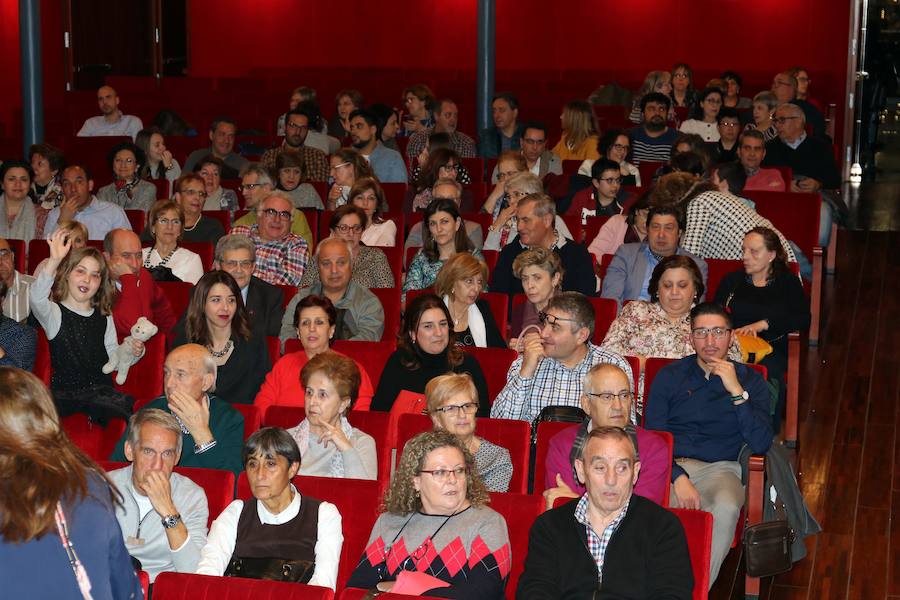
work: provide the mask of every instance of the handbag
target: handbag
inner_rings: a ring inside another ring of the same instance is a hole
[[[538,427],[541,422],[557,422],[582,423],[587,416],[585,412],[579,407],[554,405],[544,407],[533,421],[531,425],[531,443],[535,446]]]
[[[743,547],[746,564],[746,574],[751,577],[769,577],[788,571],[792,568],[791,546],[794,538],[794,534],[786,520],[774,520],[753,525],[745,528],[742,537]]]
[[[741,349],[742,361],[747,364],[757,364],[773,352],[773,348],[770,343],[758,336],[742,334],[734,334],[737,340]]]
[[[296,583],[307,583],[312,577],[316,562],[305,560],[294,560],[275,558],[250,558],[232,557],[224,574],[225,576]]]

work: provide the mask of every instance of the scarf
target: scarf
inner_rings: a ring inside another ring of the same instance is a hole
[[[5,194],[0,194],[0,237],[4,238],[21,239],[28,243],[34,238],[36,227],[36,215],[34,205],[27,197],[18,212],[12,223],[8,222],[7,211],[7,206]]]
[[[472,336],[476,346],[483,348],[487,347],[486,336],[486,329],[483,316],[475,303],[469,305],[467,310],[468,316],[468,327]],[[444,295],[443,300],[449,310],[450,300],[448,295]]]
[[[310,442],[310,425],[308,419],[304,419],[299,425],[289,431],[297,443],[302,456],[308,450]],[[344,478],[344,466],[342,457],[340,451],[336,451],[332,454],[328,477],[340,478]],[[342,415],[340,424],[342,432],[350,440],[352,433],[352,427],[346,417]]]

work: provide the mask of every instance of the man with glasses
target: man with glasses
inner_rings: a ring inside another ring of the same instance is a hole
[[[745,495],[738,456],[745,443],[755,454],[766,454],[773,441],[770,413],[770,395],[763,377],[748,366],[728,360],[727,355],[733,334],[730,317],[719,304],[702,302],[691,310],[691,341],[696,353],[675,361],[660,370],[652,382],[645,410],[645,426],[649,429],[670,432],[674,437],[674,459],[671,478],[670,506],[706,510],[714,517],[710,579],[711,586],[730,547]]]
[[[275,178],[271,171],[260,163],[250,163],[241,170],[241,183],[240,190],[245,200],[245,208],[249,209],[248,213],[234,221],[234,226],[244,225],[249,227],[255,224],[257,218],[256,209],[264,198],[276,188],[274,183]],[[313,246],[314,238],[306,217],[302,211],[296,210],[291,223],[291,232],[304,238],[309,246]]]
[[[353,110],[349,117],[351,142],[353,146],[369,163],[376,177],[383,183],[405,183],[409,180],[406,166],[400,153],[385,146],[377,138],[377,117],[371,112],[364,109]]]
[[[94,183],[86,167],[76,164],[64,169],[61,175],[61,181],[64,199],[58,207],[52,209],[48,215],[43,234],[49,237],[58,226],[76,220],[87,228],[89,240],[102,240],[110,230],[117,228],[131,229],[130,223],[123,209],[115,204],[99,199],[91,193]]]
[[[429,128],[415,132],[410,136],[406,151],[408,161],[411,165],[413,160],[419,156],[428,144],[429,136],[434,133],[447,133],[449,140],[449,147],[455,151],[459,156],[468,158],[477,156],[476,144],[469,136],[457,130],[459,111],[457,105],[452,99],[444,98],[436,102],[434,114],[435,124],[433,128]]]
[[[432,189],[432,201],[450,199],[460,206],[462,199],[462,186],[456,179],[442,178],[436,181]],[[475,248],[480,251],[483,247],[483,232],[480,224],[469,220],[464,220],[467,235]],[[411,247],[422,247],[423,243],[422,230],[422,221],[414,224],[410,230],[405,243],[404,252]]]
[[[576,292],[562,292],[553,296],[540,316],[542,325],[540,333],[530,332],[524,338],[524,350],[512,364],[507,375],[507,383],[492,405],[490,416],[494,418],[518,419],[533,422],[546,406],[563,406],[580,407],[585,377],[594,364],[605,363],[616,365],[626,374],[628,381],[632,381],[632,371],[628,363],[619,355],[602,349],[591,343],[595,316],[593,306],[585,296]]]
[[[289,198],[284,192],[274,191],[262,200],[257,210],[257,222],[251,226],[242,225],[232,228],[231,233],[235,235],[247,235],[256,245],[256,262],[254,275],[265,282],[275,285],[299,285],[308,261],[308,245],[302,237],[291,233],[290,229],[294,208]]]
[[[617,197],[621,189],[622,177],[619,163],[607,158],[602,158],[595,161],[591,168],[591,187],[580,191],[573,197],[572,202],[565,214],[569,216],[577,216],[581,218],[581,222],[585,225],[587,217],[602,216],[610,216],[622,214],[623,208]]]
[[[528,171],[542,179],[549,174],[562,175],[562,162],[560,158],[546,147],[547,136],[546,127],[543,123],[536,121],[529,121],[523,127],[523,132],[520,141],[522,155],[525,159]],[[491,176],[492,183],[497,183],[501,175],[496,165]]]
[[[677,132],[667,126],[667,118],[671,100],[668,96],[659,92],[652,92],[642,97],[640,103],[640,108],[642,116],[642,124],[634,128],[629,132],[632,142],[632,162],[637,165],[642,161],[668,162],[671,154],[671,147],[677,136]]]
[[[819,110],[813,105],[805,100],[797,98],[798,82],[795,76],[789,71],[779,72],[773,77],[772,90],[780,104],[789,103],[793,104],[799,107],[803,112],[805,121],[811,125],[812,131],[812,135],[818,138],[823,138],[825,135],[825,119]]]
[[[738,142],[737,157],[746,174],[746,180],[743,190],[748,191],[754,190],[767,191],[786,191],[786,184],[779,170],[772,168],[762,168],[761,165],[766,156],[766,146],[765,135],[761,131],[750,129],[742,133]]]
[[[2,304],[2,315],[19,323],[24,323],[30,314],[30,290],[35,278],[26,274],[19,273],[15,267],[15,255],[7,239],[0,238],[0,281],[6,286],[6,292]]]
[[[214,267],[230,274],[235,280],[241,291],[243,301],[248,313],[252,335],[278,336],[283,312],[284,292],[279,288],[253,276],[256,260],[256,246],[248,236],[229,234],[221,238],[216,245]]]
[[[313,146],[309,144],[309,124],[312,119],[307,111],[302,108],[296,108],[288,112],[286,116],[285,135],[281,147],[268,149],[260,159],[261,165],[270,170],[274,170],[278,156],[284,152],[293,152],[302,156],[307,175],[311,181],[327,181],[329,168],[327,157],[327,144],[324,150]]]
[[[182,169],[184,173],[192,172],[197,163],[210,154],[223,161],[225,165],[220,174],[223,179],[232,179],[237,177],[239,172],[247,163],[247,159],[234,152],[234,148],[237,129],[236,122],[228,117],[220,116],[213,120],[210,126],[209,137],[211,145],[194,151],[188,156]]]

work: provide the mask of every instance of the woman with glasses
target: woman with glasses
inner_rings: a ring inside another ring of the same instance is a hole
[[[463,599],[502,600],[511,565],[509,537],[505,518],[486,506],[489,501],[488,491],[476,471],[475,461],[471,453],[457,436],[445,431],[432,431],[419,434],[407,442],[383,502],[385,512],[376,521],[365,550],[346,587],[369,589],[373,595],[384,592]]]
[[[373,177],[364,177],[356,181],[350,191],[349,196],[353,205],[359,207],[365,212],[367,219],[367,224],[361,236],[360,241],[367,246],[381,246],[394,247],[397,242],[397,226],[395,222],[384,217],[388,207],[383,189],[377,179]]]
[[[513,172],[508,176],[504,175],[498,186],[505,190],[503,203],[504,207],[499,211],[494,221],[488,230],[488,234],[483,247],[488,250],[500,250],[518,237],[516,212],[519,201],[530,194],[543,193],[543,184],[540,178],[527,170],[519,172]],[[557,215],[555,219],[555,228],[560,236],[572,241],[573,237],[561,216]]]
[[[673,68],[671,72],[671,92],[670,96],[673,107],[684,107],[692,109],[696,102],[696,92],[692,84],[692,71],[689,65],[685,63],[678,63]]]
[[[203,214],[203,205],[207,196],[204,179],[195,173],[188,173],[181,176],[175,185],[176,191],[175,200],[183,210],[184,219],[182,223],[183,233],[183,240],[189,242],[210,242],[215,244],[225,233],[222,223],[217,219]],[[141,239],[148,242],[152,240],[149,230],[145,229]]]
[[[598,137],[591,105],[587,102],[582,100],[575,100],[566,104],[560,117],[563,135],[552,151],[561,160],[586,160],[599,158],[597,147]]]
[[[506,344],[493,316],[489,303],[480,296],[486,286],[489,270],[484,262],[467,253],[461,253],[455,255],[446,262],[438,274],[433,287],[436,294],[444,299],[453,320],[453,330],[459,345],[466,346],[504,348]]]
[[[200,256],[194,252],[178,246],[183,230],[184,212],[173,200],[164,199],[156,202],[149,212],[148,225],[154,242],[152,246],[143,249],[143,265],[157,281],[172,281],[173,277],[180,281],[196,284],[203,275],[204,271]]]
[[[637,167],[626,161],[632,147],[629,135],[624,129],[609,129],[602,134],[597,142],[597,152],[600,158],[606,158],[615,162],[619,165],[623,186],[641,186],[640,173]],[[578,175],[591,177],[591,169],[596,159],[585,159],[578,169]]]
[[[227,210],[231,212],[238,210],[239,206],[236,193],[232,190],[223,188],[221,184],[221,174],[225,166],[223,161],[212,155],[207,155],[197,162],[194,168],[194,172],[200,175],[204,182],[205,190],[207,195],[203,205],[203,210]]]
[[[427,408],[435,430],[443,430],[456,435],[473,457],[475,465],[475,471],[483,481],[489,492],[504,492],[508,490],[513,471],[510,455],[508,450],[475,435],[476,427],[476,416],[479,406],[479,401],[474,383],[468,374],[447,374],[432,379],[425,388]]]
[[[356,180],[363,177],[375,177],[367,160],[353,148],[342,148],[330,157],[330,168],[328,180],[329,188],[326,204],[326,210],[334,210],[350,201],[350,191]]]
[[[395,287],[395,280],[386,256],[380,248],[372,248],[361,243],[361,237],[368,220],[364,210],[354,205],[348,204],[338,208],[330,217],[330,237],[340,238],[346,241],[351,251],[351,280],[368,289],[375,288],[388,288]],[[301,286],[308,286],[320,281],[320,272],[317,260],[310,260],[304,273]]]
[[[719,88],[709,87],[701,92],[691,118],[683,122],[679,128],[680,132],[700,135],[706,143],[718,142],[720,137],[717,120],[718,115],[723,103],[723,93]]]
[[[124,142],[114,146],[107,155],[107,161],[114,177],[114,182],[100,188],[97,193],[98,199],[113,203],[125,209],[138,209],[147,213],[156,200],[156,188],[154,184],[140,178],[140,172],[147,160],[144,152],[132,142]]]
[[[435,124],[433,113],[435,100],[434,94],[429,87],[423,84],[418,84],[406,88],[403,92],[403,101],[406,113],[402,120],[401,136],[410,136],[414,133],[433,128]]]
[[[415,181],[411,212],[424,210],[433,200],[432,189],[437,181],[441,179],[451,179],[459,181],[459,175],[461,163],[461,159],[455,151],[449,148],[439,148],[429,153],[428,159],[422,167]]]
[[[502,226],[510,217],[515,215],[515,209],[510,209],[510,200],[507,189],[507,184],[514,176],[528,171],[526,160],[520,151],[510,150],[500,154],[497,160],[497,182],[494,188],[484,202],[481,211],[492,215],[495,220],[493,227]]]

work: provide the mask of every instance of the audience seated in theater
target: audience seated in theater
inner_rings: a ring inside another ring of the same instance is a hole
[[[498,93],[493,97],[491,105],[492,111],[493,126],[479,131],[478,155],[483,158],[494,158],[507,150],[519,150],[521,146],[521,141],[524,136],[525,128],[523,124],[517,122],[519,110],[518,99],[511,92]]]
[[[115,507],[116,515],[128,553],[140,563],[142,570],[148,572],[151,584],[161,572],[193,573],[197,567],[201,551],[207,540],[208,500],[203,489],[188,478],[172,471],[181,458],[183,443],[181,424],[174,415],[156,408],[145,408],[133,415],[129,421],[129,435],[124,444],[124,455],[132,465],[112,471],[108,475],[124,500]]]
[[[772,119],[775,109],[780,104],[774,93],[770,91],[764,91],[756,94],[753,99],[752,114],[753,122],[747,124],[744,131],[757,131],[763,135],[765,143],[775,138],[778,134],[775,125]]]
[[[815,107],[820,113],[824,113],[822,103],[810,97],[809,88],[811,81],[808,70],[801,66],[795,66],[788,72],[797,79],[797,87],[795,99],[807,101]]]
[[[364,106],[364,99],[362,95],[359,91],[352,89],[345,89],[338,92],[335,97],[335,113],[328,122],[328,134],[336,137],[342,139],[350,137],[350,114],[354,111],[360,109]]]
[[[32,171],[30,165],[22,161],[6,161],[0,167],[0,183],[2,183],[2,193],[0,193],[0,237],[25,240],[26,245],[36,237],[37,211],[29,195],[32,183]]]
[[[527,170],[542,180],[549,174],[562,175],[562,162],[560,158],[546,147],[547,139],[547,132],[544,123],[536,121],[531,121],[523,124],[523,131],[520,143],[521,148],[518,152],[525,160],[525,165],[520,165],[517,161],[516,166],[516,171],[523,171]],[[491,175],[491,182],[495,184],[501,182],[501,173],[506,173],[508,178],[510,170],[501,169],[500,161],[506,156],[513,155],[517,152],[509,149],[498,156],[498,161]]]
[[[377,132],[376,137],[384,146],[397,152],[401,152],[397,139],[400,129],[399,110],[379,103],[370,105],[366,108],[376,116],[377,122]]]
[[[77,221],[69,221],[61,225],[58,229],[66,231],[71,241],[70,251],[82,248],[87,245],[88,235],[87,229],[84,225]],[[45,258],[35,267],[32,273],[32,278],[28,278],[32,284],[34,278],[36,278],[44,268],[49,259]],[[27,303],[30,292],[18,300]],[[7,313],[4,307],[4,313],[12,315],[12,312]]]
[[[131,115],[125,115],[119,108],[120,98],[114,89],[109,86],[103,86],[98,89],[97,100],[101,115],[87,118],[76,136],[81,137],[114,136],[130,136],[133,140],[143,127],[143,123],[139,117]]]
[[[181,168],[179,163],[165,145],[165,141],[162,133],[159,128],[155,126],[140,130],[135,139],[135,143],[144,153],[147,159],[139,173],[140,177],[151,180],[167,180],[171,185],[181,176]]]
[[[104,471],[78,448],[64,432],[48,391],[36,376],[19,369],[0,366],[0,437],[3,441],[3,459],[0,463],[0,478],[4,490],[0,497],[0,511],[3,515],[3,528],[0,537],[0,570],[5,598],[143,598],[142,590],[115,519],[114,508],[120,499]],[[65,530],[70,547],[78,549],[75,562],[61,545],[60,528]],[[76,579],[73,568],[87,576]]]
[[[690,118],[681,123],[679,130],[680,132],[700,135],[706,143],[714,143],[719,141],[720,136],[717,124],[717,118],[722,105],[723,93],[719,88],[708,87],[699,94],[697,104]]]
[[[164,395],[147,404],[143,409],[159,409],[175,416],[182,431],[182,451],[178,466],[229,470],[238,473],[241,469],[241,451],[244,428],[244,416],[227,402],[213,394],[216,385],[217,373],[216,361],[207,349],[197,344],[187,344],[175,348],[166,356],[164,367]],[[112,461],[126,461],[125,442],[129,439],[130,431],[126,430],[110,457]]]
[[[457,344],[462,346],[491,347],[502,348],[506,347],[503,335],[499,330],[488,302],[479,296],[484,292],[489,270],[484,262],[467,253],[459,253],[450,258],[441,269],[434,282],[434,293],[443,299],[453,319],[453,330],[456,335]]]
[[[356,181],[350,190],[349,195],[352,204],[362,209],[366,215],[366,226],[360,238],[360,242],[370,247],[394,247],[397,242],[397,224],[391,219],[384,218],[388,207],[383,189],[377,179],[373,177],[363,177]]]
[[[145,317],[157,326],[162,335],[168,333],[175,324],[177,316],[173,312],[170,302],[163,292],[156,284],[150,271],[142,266],[142,252],[138,236],[128,229],[115,229],[110,231],[104,239],[104,247],[103,256],[109,269],[109,276],[116,290],[112,306],[112,314],[118,339],[122,340],[131,334],[131,329],[140,317]]]
[[[565,406],[580,407],[584,375],[597,363],[609,363],[619,366],[631,379],[632,373],[630,366],[622,356],[605,350],[591,343],[595,316],[593,307],[586,297],[576,292],[560,292],[552,297],[540,317],[542,328],[539,333],[527,333],[524,337],[524,351],[512,362],[507,375],[507,383],[491,407],[491,417],[523,420],[531,422],[548,406]]]
[[[301,147],[309,148],[318,150],[327,156],[331,152],[333,139],[315,129],[315,122],[318,111],[313,107],[317,106],[314,101],[300,100],[294,105],[296,94],[291,98],[292,107],[283,117],[282,127],[278,135],[285,137],[285,145],[295,149]],[[339,141],[335,140],[335,146],[339,148]]]
[[[159,128],[164,136],[176,136],[195,137],[199,134],[190,124],[175,111],[169,108],[165,108],[157,112],[153,120],[152,125]]]
[[[70,251],[72,242],[64,231],[58,231],[49,238],[50,257],[44,269],[33,284],[30,299],[32,313],[43,329],[48,339],[52,372],[50,385],[60,418],[76,413],[84,413],[99,421],[106,421],[111,417],[126,418],[132,413],[133,399],[114,390],[111,376],[101,370],[119,346],[112,311],[115,291],[106,261],[100,251],[91,247]],[[143,342],[132,340],[133,364],[144,354]]]
[[[728,193],[736,196],[749,207],[755,210],[756,206],[755,202],[743,196],[743,192],[746,182],[746,173],[742,166],[736,162],[720,163],[711,169],[709,182],[718,189],[721,193]]]
[[[408,266],[405,280],[403,284],[403,301],[408,290],[426,289],[432,286],[437,275],[444,263],[455,254],[464,252],[469,253],[479,259],[483,258],[480,251],[468,236],[458,209],[457,198],[442,196],[437,197],[425,208],[422,231],[422,247],[415,255]],[[437,187],[441,194],[446,193],[440,190],[453,188],[455,181],[440,182]],[[415,243],[408,240],[407,244]]]
[[[371,166],[363,156],[353,148],[342,148],[330,157],[329,180],[333,180],[326,201],[326,210],[334,210],[351,200],[350,191],[356,180],[362,178],[374,178]]]
[[[600,594],[612,597],[651,600],[662,598],[690,600],[693,593],[694,581],[686,536],[677,516],[636,492],[636,484],[644,478],[644,442],[640,441],[640,457],[632,437],[622,427],[599,427],[586,434],[583,448],[574,461],[574,468],[587,487],[581,498],[549,511],[538,517],[531,528],[524,572],[519,580],[516,598],[550,598],[571,599],[592,597]]]
[[[575,194],[569,207],[566,212],[566,216],[576,216],[580,218],[583,225],[588,217],[621,215],[623,211],[623,205],[616,199],[621,189],[623,179],[619,164],[609,159],[602,158],[595,160],[591,168],[591,187],[580,191]]]
[[[578,160],[599,159],[597,148],[598,137],[591,105],[583,100],[575,100],[567,103],[564,107],[561,117],[562,133],[561,138],[551,151],[562,160]]]
[[[400,136],[408,137],[415,133],[433,129],[435,125],[433,111],[435,107],[435,95],[428,86],[423,84],[417,84],[404,89],[402,95],[402,101],[406,111],[401,122]]]
[[[637,200],[629,206],[627,213],[611,216],[601,227],[596,236],[588,245],[588,251],[599,263],[603,254],[615,254],[623,244],[640,243],[647,239],[648,232],[647,227],[647,219],[649,211],[648,193],[646,192],[639,196]]]
[[[512,178],[529,170],[526,157],[522,151],[510,150],[502,153],[498,156],[492,179],[494,183],[494,188],[485,200],[480,211],[493,215],[495,224],[503,209],[508,208],[510,200],[506,185]],[[540,190],[543,191],[543,185]]]
[[[270,284],[299,285],[308,262],[309,247],[306,240],[290,231],[293,214],[295,210],[290,199],[284,192],[276,190],[263,199],[257,209],[257,222],[250,226],[242,225],[231,228],[231,234],[249,236],[256,246],[256,264],[254,275]]]
[[[352,426],[347,418],[357,399],[361,384],[360,370],[354,360],[330,351],[326,350],[309,359],[300,371],[300,382],[304,390],[304,401],[305,419],[288,431],[299,447],[303,460],[300,470],[300,475],[375,480],[377,476],[377,455],[375,441],[371,436]]]
[[[812,136],[821,140],[826,137],[825,120],[818,108],[806,100],[797,97],[799,83],[795,75],[788,71],[784,71],[776,74],[773,79],[772,91],[776,98],[779,106],[786,103],[794,104],[799,107],[803,114],[805,122],[809,124],[812,130]]]
[[[431,134],[430,140],[438,138],[439,142],[430,141],[428,148],[420,155],[419,163],[414,170],[413,185],[408,189],[404,202],[404,213],[422,211],[433,199],[432,188],[439,179],[451,179],[463,185],[469,183],[469,175],[456,152],[444,146],[438,137],[446,134]],[[463,200],[464,212],[471,212],[474,204],[472,197],[468,194]]]
[[[205,346],[211,354],[218,368],[216,391],[227,401],[234,404],[252,404],[266,374],[272,368],[265,337],[258,334],[254,335],[249,326],[249,317],[243,302],[241,291],[233,277],[223,271],[211,271],[203,276],[192,290],[190,302],[183,320],[176,327],[174,345],[193,343]]]
[[[737,72],[729,70],[722,73],[721,78],[724,81],[726,86],[723,101],[722,108],[733,108],[737,110],[744,110],[752,108],[752,103],[751,98],[740,96],[743,86],[743,79]]]
[[[418,157],[428,144],[428,138],[433,133],[444,133],[448,135],[450,148],[461,157],[468,158],[475,157],[477,153],[476,145],[472,138],[461,132],[457,131],[459,112],[457,105],[452,99],[445,98],[435,101],[434,108],[434,126],[415,132],[410,135],[406,150],[407,158],[411,165],[414,158]]]
[[[784,236],[774,228],[771,222],[760,215],[739,198],[729,193],[719,192],[712,184],[701,182],[691,175],[684,173],[672,173],[661,178],[651,193],[651,207],[671,207],[687,217],[680,247],[686,252],[705,258],[732,260],[742,260],[741,242],[745,233],[754,227],[761,226],[769,228],[776,232],[785,248],[789,261],[796,261],[794,253]]]
[[[693,86],[692,75],[693,75],[691,67],[686,63],[678,63],[673,66],[671,73],[671,85],[672,89],[670,95],[673,107],[682,107],[690,109],[696,104],[696,91]]]
[[[507,492],[513,472],[513,467],[508,450],[475,435],[476,427],[476,414],[480,403],[475,385],[468,374],[446,374],[434,378],[427,384],[425,389],[427,408],[435,430],[444,430],[457,436],[474,458],[475,471],[490,492]]]
[[[635,165],[639,165],[641,161],[650,161],[667,162],[670,156],[670,148],[676,137],[676,131],[667,127],[667,116],[671,106],[671,99],[667,95],[657,92],[651,92],[641,98],[639,105],[642,119],[641,124],[630,130],[629,134],[631,139],[632,147],[632,161]],[[643,182],[643,185],[650,185],[651,182]]]
[[[261,157],[260,162],[267,168],[274,171],[276,167],[276,161],[281,154],[286,152],[298,154],[304,166],[304,179],[311,181],[326,181],[328,177],[328,162],[326,153],[319,149],[304,144],[309,130],[309,115],[305,110],[298,108],[288,112],[285,137],[281,146],[267,150]]]
[[[44,228],[49,212],[60,205],[64,199],[61,181],[62,170],[66,163],[63,151],[49,144],[34,144],[29,148],[28,161],[31,165],[33,173],[30,195],[34,205],[36,219],[35,238],[44,238]]]
[[[193,172],[195,165],[206,156],[210,154],[223,161],[225,165],[220,174],[223,179],[233,179],[237,177],[239,172],[249,161],[245,158],[234,152],[234,146],[237,129],[236,122],[228,117],[220,116],[213,120],[210,126],[209,137],[211,144],[209,148],[202,148],[194,151],[188,156],[182,169],[184,173]]]
[[[82,165],[70,165],[62,171],[62,187],[65,199],[60,205],[50,211],[43,232],[47,237],[60,226],[76,219],[86,227],[91,240],[102,240],[112,228],[122,228],[131,229],[130,223],[123,209],[118,205],[101,200],[91,194],[94,184],[89,172]]]
[[[336,137],[327,134],[327,125],[321,114],[321,108],[315,96],[315,91],[310,88],[305,88],[313,93],[313,97],[303,100],[297,105],[297,109],[306,113],[309,117],[309,130],[305,141],[305,145],[313,147],[323,151],[328,155],[332,154],[338,150],[341,146],[341,141]]]
[[[313,208],[319,210],[324,210],[324,204],[313,186],[305,182],[306,178],[304,158],[301,154],[292,152],[282,152],[275,161],[275,170],[278,180],[277,189],[284,191],[288,196],[296,208]]]
[[[36,354],[37,342],[37,335],[34,329],[11,318],[5,314],[5,303],[9,296],[9,289],[1,274],[9,260],[2,255],[3,250],[2,245],[6,244],[6,240],[0,240],[0,304],[0,345],[0,366],[10,366],[29,371],[33,369]]]
[[[787,191],[785,182],[780,171],[773,168],[762,168],[761,164],[766,156],[766,141],[763,133],[753,129],[747,129],[741,135],[738,142],[737,158],[746,175],[746,181],[743,189],[749,191],[773,191],[782,192]]]
[[[396,350],[389,358],[380,377],[372,403],[372,410],[389,411],[398,395],[404,391],[424,395],[426,384],[435,377],[449,372],[468,373],[473,379],[480,399],[479,416],[488,416],[490,398],[488,394],[486,381],[478,361],[455,344],[455,333],[450,328],[452,317],[443,301],[434,294],[427,293],[418,296],[409,303],[404,314]]]
[[[682,154],[694,153],[701,159],[701,174],[706,172],[710,163],[710,158],[706,143],[700,135],[696,134],[679,132],[676,137],[672,145],[669,161],[669,165],[672,166],[676,157]],[[688,169],[683,168],[679,170],[684,171]]]
[[[769,390],[763,378],[749,367],[728,360],[727,355],[733,336],[730,316],[717,304],[703,303],[691,310],[692,343],[696,352],[661,369],[653,381],[645,414],[645,425],[648,429],[671,432],[674,437],[674,456],[670,502],[672,507],[703,510],[712,513],[714,519],[710,568],[710,586],[715,581],[722,563],[730,548],[745,494],[741,479],[741,467],[737,459],[742,446],[747,443],[754,454],[765,454],[772,444]]]
[[[163,199],[156,202],[150,211],[148,218],[148,226],[153,241],[152,245],[143,249],[142,254],[143,265],[157,281],[171,281],[175,278],[195,285],[204,272],[203,265],[200,256],[194,252],[178,245],[183,233],[184,211],[174,200]]]
[[[671,73],[664,71],[650,71],[645,77],[644,81],[634,97],[632,108],[627,119],[633,123],[640,124],[647,120],[644,118],[645,108],[643,99],[649,95],[654,94],[661,94],[669,98],[672,90]],[[674,113],[669,104],[664,115],[664,120],[673,120]]]
[[[294,330],[302,345],[302,349],[282,356],[267,375],[253,403],[264,414],[270,405],[304,406],[305,390],[300,384],[300,374],[303,367],[310,359],[329,350],[333,338],[338,317],[338,313],[331,301],[326,297],[307,295],[296,304],[293,313]],[[356,362],[361,378],[358,392],[354,405],[354,410],[369,410],[374,390],[371,380],[364,366]],[[341,354],[333,350],[332,354]]]
[[[458,437],[445,431],[431,431],[418,434],[409,441],[403,450],[398,467],[384,498],[384,511],[375,523],[366,548],[348,582],[347,587],[371,589],[374,596],[387,591],[403,594],[491,600],[501,600],[511,567],[510,545],[506,522],[502,516],[488,507],[489,497],[487,489],[478,475],[474,457]]]
[[[344,240],[351,249],[351,261],[352,281],[365,288],[395,288],[394,277],[386,256],[380,248],[364,246],[360,239],[367,222],[367,217],[364,210],[355,205],[344,205],[333,213],[330,220],[330,237]],[[321,276],[317,260],[312,260],[303,275],[302,286],[311,286],[320,281]],[[325,273],[326,279],[334,274]]]
[[[622,129],[606,129],[597,141],[597,152],[600,158],[605,158],[616,162],[619,166],[622,179],[622,185],[635,186],[641,186],[640,173],[636,166],[626,161],[631,149],[631,143],[628,132]],[[579,167],[578,174],[585,177],[591,177],[591,168],[596,159],[585,159]]]
[[[364,109],[356,109],[350,115],[350,136],[353,147],[368,161],[374,175],[383,183],[406,183],[408,179],[407,169],[402,157],[399,152],[387,148],[379,142],[377,135],[377,122],[374,114]]]
[[[487,237],[485,241],[485,249],[494,250],[500,250],[518,237],[517,219],[516,215],[519,200],[531,194],[543,194],[543,186],[538,176],[523,170],[504,178],[503,183],[498,183],[497,187],[503,190],[501,200],[495,208],[497,214],[493,223],[489,228]],[[562,218],[557,215],[554,221],[555,228],[559,236],[570,240],[574,238]]]
[[[230,235],[222,236],[216,245],[214,267],[231,274],[241,291],[242,300],[247,311],[252,336],[277,336],[280,330],[284,301],[284,292],[279,288],[259,279],[253,275],[256,257],[256,246],[246,235]]]
[[[282,574],[281,580],[335,589],[342,542],[341,515],[333,504],[304,495],[290,482],[301,466],[301,454],[294,439],[284,429],[267,427],[250,436],[243,448],[241,458],[253,498],[247,501],[234,500],[213,522],[197,568],[197,574],[261,579],[273,572]]]
[[[518,346],[520,334],[527,329],[534,328],[541,329],[540,314],[546,307],[552,296],[560,291],[563,272],[559,257],[555,252],[542,248],[535,248],[524,251],[513,261],[513,274],[522,281],[526,301],[513,307],[511,316],[510,339],[509,346],[515,350]]]
[[[586,295],[594,295],[597,287],[592,260],[584,246],[567,239],[554,228],[555,214],[555,203],[550,197],[543,194],[531,194],[519,199],[516,211],[516,225],[518,232],[518,238],[514,243],[509,243],[501,250],[498,261],[493,273],[490,287],[491,291],[505,293],[512,296],[523,291],[521,282],[513,276],[512,263],[518,255],[530,248],[542,248],[549,249],[558,254],[565,272],[562,285],[563,290],[580,292]]]
[[[641,463],[641,472],[634,489],[635,493],[662,505],[669,500],[665,497],[669,474],[670,464],[667,444],[662,437],[635,424],[636,419],[635,404],[636,396],[632,389],[633,383],[621,369],[614,365],[601,363],[592,367],[586,374],[581,399],[581,407],[588,416],[580,425],[573,425],[559,432],[550,440],[545,467],[544,496],[547,510],[551,509],[558,498],[578,498],[585,493],[584,481],[578,478],[575,472],[574,459],[578,457],[591,430],[603,427],[622,427],[632,440]]]
[[[442,178],[435,182],[429,193],[431,200],[421,209],[426,215],[428,206],[433,203],[440,201],[444,202],[451,201],[455,204],[459,212],[463,212],[460,206],[463,201],[463,188],[453,177]],[[476,251],[480,252],[483,246],[483,233],[480,223],[464,219],[465,232],[471,244]],[[423,224],[427,222],[427,216],[422,221],[415,223],[410,229],[405,242],[404,249],[423,247]]]
[[[202,158],[195,164],[193,172],[199,175],[203,179],[206,195],[202,210],[226,210],[230,212],[237,210],[239,206],[236,193],[232,190],[223,188],[221,184],[221,174],[225,166],[223,161],[210,154]]]
[[[719,134],[719,140],[710,150],[711,158],[713,163],[721,163],[732,162],[737,159],[737,153],[739,146],[738,141],[738,137],[741,131],[740,116],[737,110],[729,107],[725,107],[720,110],[717,119],[717,126]]]
[[[266,196],[276,188],[276,177],[260,163],[249,163],[241,170],[241,178],[242,182],[241,189],[245,202],[245,208],[249,210],[245,215],[235,220],[233,225],[251,227],[256,223],[258,206]],[[291,226],[291,232],[305,239],[308,245],[313,246],[313,235],[303,211],[294,211]]]
[[[786,385],[784,377],[788,364],[787,334],[793,331],[805,331],[809,326],[811,317],[809,302],[799,279],[788,269],[785,252],[776,234],[766,227],[755,227],[744,236],[742,249],[744,269],[725,275],[719,285],[715,300],[727,309],[735,327],[736,334],[762,338],[772,346],[772,353],[756,362],[766,367],[769,381],[773,383],[779,391],[779,404],[776,408],[773,421],[774,429],[778,429],[786,395]]]
[[[17,323],[24,323],[30,314],[30,294],[35,278],[26,274],[20,273],[15,268],[15,255],[6,239],[0,238],[0,282],[3,286],[4,291],[2,305],[2,316]],[[85,245],[82,240],[81,246]]]
[[[175,185],[176,192],[174,199],[181,207],[184,213],[185,220],[183,224],[183,241],[190,242],[204,242],[215,243],[226,233],[222,224],[218,219],[201,214],[206,196],[204,180],[198,174],[190,172],[181,176]],[[150,241],[149,232],[146,228],[142,235],[146,241]]]

